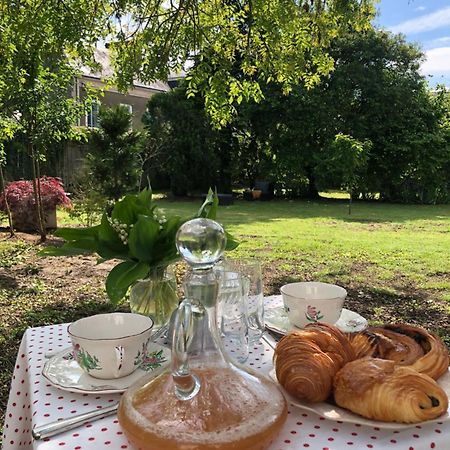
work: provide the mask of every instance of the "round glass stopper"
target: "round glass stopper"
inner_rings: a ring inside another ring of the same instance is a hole
[[[223,253],[226,245],[226,236],[224,230],[221,225],[211,219],[201,218],[197,218],[184,223],[177,232],[176,242],[177,248],[180,254],[186,262],[195,268],[204,269],[212,267],[217,260],[219,260]]]

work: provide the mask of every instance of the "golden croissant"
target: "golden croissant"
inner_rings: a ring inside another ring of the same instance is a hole
[[[336,404],[340,406],[367,418],[382,421],[406,423],[415,423],[436,418],[445,413],[448,408],[448,399],[446,394],[440,386],[431,377],[417,372],[410,367],[400,366],[393,361],[375,358],[367,357],[347,363],[336,375],[334,379],[334,396]]]
[[[277,378],[279,382],[290,394],[299,399],[311,402],[318,402],[326,400],[331,394],[334,376],[345,364],[355,358],[355,354],[348,340],[342,332],[336,327],[321,323],[307,325],[304,329],[292,332],[281,339],[276,348],[274,355],[274,360]]]
[[[359,333],[347,335],[358,358],[366,356],[391,360],[400,365],[410,367],[421,373],[425,374],[436,380],[445,373],[447,372],[449,364],[449,354],[445,345],[438,337],[419,327],[405,324],[397,325],[386,325],[378,327],[371,327]]]

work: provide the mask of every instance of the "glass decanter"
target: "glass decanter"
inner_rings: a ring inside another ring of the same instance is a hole
[[[148,376],[137,382],[123,394],[118,411],[119,422],[132,445],[141,450],[239,450],[263,450],[269,447],[285,422],[287,415],[287,404],[277,385],[264,376],[234,363],[226,356],[217,327],[216,308],[218,281],[212,269],[216,261],[222,256],[226,242],[224,230],[219,224],[208,219],[199,218],[185,223],[177,233],[177,247],[181,255],[193,268],[185,286],[185,299],[181,302],[176,315],[172,340],[172,355],[171,368],[155,378]]]

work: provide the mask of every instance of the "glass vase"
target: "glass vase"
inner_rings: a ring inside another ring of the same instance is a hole
[[[151,271],[150,275],[145,279],[138,281],[131,287],[129,300],[131,312],[140,314],[151,317],[154,322],[153,330],[157,330],[167,324],[173,311],[177,308],[179,302],[176,290],[177,286],[174,272],[168,268],[158,268]]]

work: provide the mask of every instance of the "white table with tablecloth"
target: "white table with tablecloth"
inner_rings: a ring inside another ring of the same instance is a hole
[[[120,394],[73,393],[56,388],[42,376],[42,370],[46,361],[46,355],[71,346],[67,332],[67,323],[42,327],[30,328],[25,332],[19,349],[12,381],[4,428],[3,450],[53,450],[60,449],[83,450],[115,450],[132,448],[121,430],[116,416],[111,416],[85,424],[67,432],[42,440],[33,440],[31,431],[34,427],[96,409],[104,408],[119,401]],[[443,421],[418,425],[403,429],[384,429],[380,427],[334,421],[290,404],[288,418],[281,433],[269,450],[308,449],[400,449],[405,450],[450,449],[450,421]],[[267,343],[263,342],[252,346],[247,364],[251,367],[268,375],[272,367],[273,350]],[[278,307],[281,300],[279,296],[266,297],[266,308]]]

